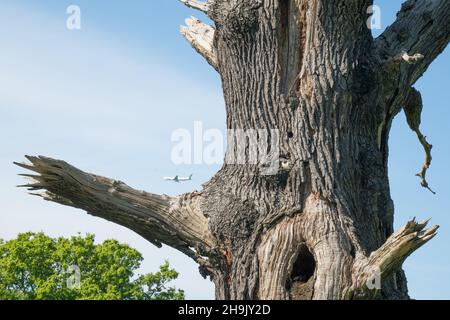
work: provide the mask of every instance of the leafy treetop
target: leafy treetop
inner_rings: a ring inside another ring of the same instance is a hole
[[[85,237],[77,236],[70,238],[52,238],[42,233],[22,233],[16,239],[8,241],[0,240],[0,299],[17,300],[177,300],[184,299],[184,292],[167,284],[178,277],[178,273],[165,262],[158,272],[141,275],[136,274],[143,259],[142,255],[136,250],[115,240],[108,240],[100,244],[95,244],[95,236],[90,234]]]

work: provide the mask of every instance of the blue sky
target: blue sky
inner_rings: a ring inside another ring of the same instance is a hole
[[[141,0],[128,1],[84,0],[17,0],[0,2],[0,238],[13,238],[18,232],[43,231],[53,236],[68,236],[78,233],[95,233],[98,240],[113,238],[130,244],[144,254],[143,272],[153,271],[166,257],[182,275],[176,284],[186,290],[188,299],[213,299],[213,286],[201,278],[194,263],[170,248],[156,249],[133,232],[103,220],[89,216],[78,210],[42,201],[14,187],[24,182],[17,175],[21,170],[13,166],[11,162],[23,159],[24,154],[40,154],[63,159],[86,171],[119,179],[136,188],[173,195],[198,189],[219,169],[215,165],[174,166],[171,161],[171,133],[180,127],[193,131],[194,121],[202,120],[204,128],[225,128],[225,113],[219,77],[190,47],[179,34],[178,27],[190,15],[203,16],[186,8],[175,0],[157,2]],[[417,299],[450,298],[450,204],[449,135],[447,122],[450,117],[448,77],[450,70],[449,50],[438,58],[417,85],[424,97],[423,131],[434,145],[434,161],[428,177],[431,186],[439,193],[435,196],[421,188],[415,174],[423,163],[422,148],[408,128],[403,114],[396,119],[391,138],[390,170],[392,194],[396,207],[396,229],[415,216],[419,218],[433,217],[433,223],[441,225],[440,234],[405,262],[411,295]],[[82,12],[82,31],[66,30],[66,8],[72,4],[80,5]],[[402,1],[383,0],[376,2],[382,7],[382,23],[384,27],[393,21]],[[194,173],[194,181],[184,184],[173,184],[162,181],[162,176]]]

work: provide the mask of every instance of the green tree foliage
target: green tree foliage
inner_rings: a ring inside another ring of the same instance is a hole
[[[25,233],[19,235],[16,239],[9,241],[0,240],[0,299],[17,300],[158,300],[179,300],[184,299],[184,292],[173,287],[169,287],[168,283],[178,277],[178,273],[169,266],[168,262],[162,265],[158,272],[141,275],[136,274],[144,257],[136,250],[114,240],[108,240],[100,244],[95,244],[95,235],[80,236],[69,238],[51,238],[42,233]]]

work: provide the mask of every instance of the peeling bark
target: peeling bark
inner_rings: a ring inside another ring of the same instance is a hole
[[[187,254],[200,264],[202,275],[211,277],[216,285],[216,299],[408,299],[406,278],[400,266],[410,254],[435,236],[437,228],[425,229],[426,223],[410,222],[395,234],[393,228],[393,210],[388,177],[388,139],[392,121],[402,108],[411,112],[414,93],[411,87],[448,43],[450,2],[443,0],[406,0],[396,22],[375,41],[366,26],[369,0],[343,1],[301,0],[211,0],[206,2],[181,0],[190,7],[205,12],[214,22],[214,28],[192,17],[181,31],[194,48],[219,72],[222,81],[227,113],[227,128],[243,130],[277,129],[280,133],[280,170],[271,177],[262,173],[262,163],[243,165],[228,163],[206,184],[201,192],[173,198],[136,191],[118,182],[84,173],[63,162],[45,158],[29,158],[33,165],[21,165],[40,174],[32,177],[38,183],[27,186],[33,189],[46,189],[45,199],[79,208],[130,228],[157,245],[165,243]],[[381,287],[373,291],[367,285],[375,269],[380,271]],[[418,122],[412,111],[408,121]],[[236,150],[229,144],[227,154]]]

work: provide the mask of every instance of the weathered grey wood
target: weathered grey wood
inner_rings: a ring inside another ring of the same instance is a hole
[[[447,46],[450,36],[450,2],[443,0],[409,0],[404,2],[395,22],[381,35],[376,39],[375,44],[379,53],[381,58],[387,60],[406,51],[412,55],[419,54],[424,57],[419,63],[411,66],[405,65],[401,67],[401,81],[403,86],[411,86],[420,78],[434,60]]]
[[[394,211],[388,180],[388,140],[392,120],[404,108],[411,127],[422,138],[419,128],[422,108],[420,94],[411,87],[448,43],[450,34],[449,26],[450,0],[409,0],[405,2],[396,22],[375,40],[367,26],[367,8],[372,4],[372,0],[211,0],[207,2],[181,0],[188,6],[206,12],[216,25],[212,28],[192,17],[181,31],[196,50],[220,73],[226,105],[228,129],[277,129],[280,133],[280,171],[271,177],[262,173],[262,163],[243,165],[228,163],[205,185],[201,193],[188,194],[175,199],[136,191],[117,182],[84,173],[62,162],[46,158],[29,158],[33,165],[24,167],[38,172],[30,189],[46,189],[45,199],[80,208],[130,228],[156,244],[165,243],[189,255],[200,263],[202,275],[211,277],[216,285],[216,299],[409,299],[406,278],[401,268],[403,261],[415,250],[435,236],[438,227],[426,228],[426,223],[410,222],[395,234],[393,228]],[[375,268],[381,272],[381,290],[366,286]],[[421,184],[426,183],[424,170]]]
[[[213,44],[214,36],[215,31],[214,28],[201,22],[200,20],[194,17],[186,19],[186,26],[181,26],[180,31],[186,39],[197,52],[205,58],[210,65],[217,69],[217,55]]]
[[[215,242],[207,228],[207,219],[199,210],[198,202],[201,197],[201,193],[194,193],[180,196],[175,198],[163,195],[158,195],[133,189],[122,182],[91,174],[86,173],[62,161],[44,157],[26,157],[32,164],[15,163],[24,168],[35,172],[39,175],[26,175],[35,182],[22,186],[47,200],[85,210],[92,215],[97,216],[124,226],[136,232],[158,247],[166,244],[197,260],[203,252],[208,252],[214,249]],[[40,190],[47,190],[42,193],[34,192]]]

